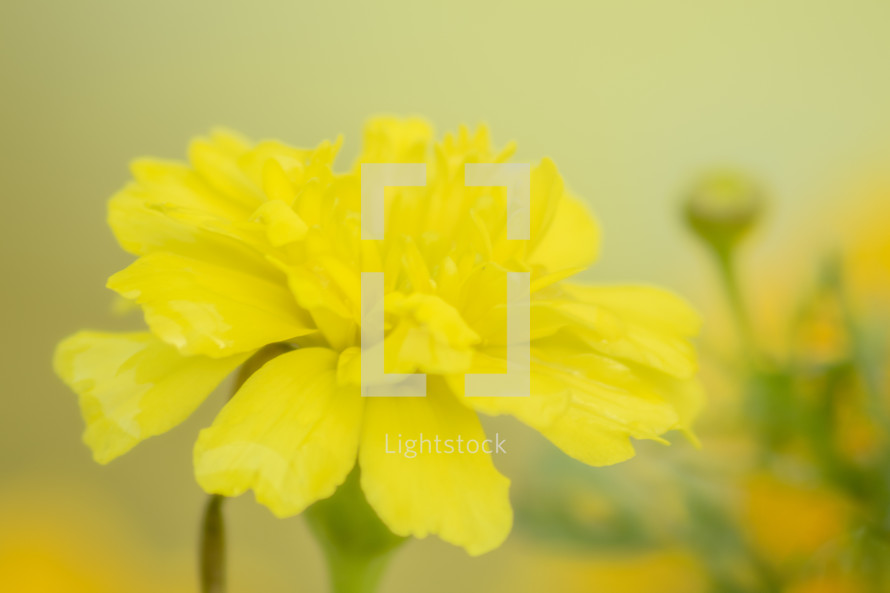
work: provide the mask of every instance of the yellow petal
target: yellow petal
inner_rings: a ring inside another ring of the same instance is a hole
[[[346,348],[354,344],[357,338],[360,319],[360,303],[359,276],[340,260],[326,255],[319,255],[314,258],[313,264],[286,268],[290,290],[299,305],[310,313],[313,322],[330,345],[337,349]]]
[[[269,199],[280,201],[289,206],[292,204],[296,194],[294,187],[282,166],[277,160],[269,159],[263,164],[262,175],[262,183],[264,192]]]
[[[535,293],[545,289],[550,286],[559,282],[584,270],[584,267],[573,267],[553,272],[537,273],[532,275],[532,279],[530,287],[530,292]]]
[[[302,239],[307,234],[308,226],[290,206],[283,201],[275,199],[264,203],[254,212],[251,219],[259,222],[264,225],[269,242],[275,246],[281,246]]]
[[[572,205],[563,203],[572,199],[565,195],[564,183],[553,161],[546,158],[530,169],[530,241],[512,241],[507,238],[506,213],[506,193],[503,194],[504,200],[497,205],[490,222],[489,228],[493,237],[495,259],[502,262],[508,261],[519,253],[535,253],[539,245],[552,234],[571,232],[580,234],[569,236],[551,237],[540,259],[531,263],[548,267],[558,262],[547,260],[550,248],[555,243],[562,246],[568,244],[572,247],[557,254],[560,258],[558,265],[565,267],[587,266],[593,260],[593,254],[586,260],[583,254],[589,253],[591,245],[595,250],[596,242],[596,234],[590,234],[583,222],[594,223],[590,215],[585,209],[569,212],[574,216],[569,220],[565,219],[567,207]],[[559,219],[560,226],[551,230],[554,218],[561,205],[563,209],[563,217]],[[571,259],[565,260],[565,253],[571,253]],[[566,227],[565,222],[571,223],[572,227]]]
[[[298,148],[289,146],[279,141],[273,140],[261,140],[240,155],[237,160],[239,167],[252,182],[258,187],[262,187],[267,196],[270,197],[265,179],[270,161],[276,162],[289,179],[294,182],[303,181],[305,165],[314,152],[310,149]]]
[[[184,164],[146,159],[134,162],[131,168],[136,181],[129,184],[110,199],[108,210],[108,221],[120,245],[128,252],[141,255],[156,251],[172,251],[193,257],[221,262],[234,261],[261,268],[269,267],[260,253],[264,246],[261,231],[246,223],[251,211],[209,187],[198,174]]]
[[[240,203],[217,191],[205,182],[199,174],[186,163],[148,158],[142,158],[134,161],[130,166],[136,185],[146,190],[151,194],[153,202],[172,205],[201,211],[225,218],[242,218],[251,210]]]
[[[469,439],[480,443],[486,438],[476,415],[458,403],[439,380],[430,377],[427,398],[372,398],[367,402],[366,415],[359,456],[362,488],[370,504],[390,529],[396,534],[421,538],[433,533],[450,543],[464,547],[471,555],[482,554],[500,545],[509,533],[512,522],[512,511],[508,498],[509,480],[496,471],[490,455],[483,453],[457,453],[458,437],[464,445]],[[395,451],[400,437],[405,448],[408,440],[418,440],[422,437],[431,441],[428,447],[436,447],[432,440],[439,437],[439,451],[446,451],[446,440],[452,440],[453,453],[428,453],[424,443],[424,453],[412,458],[386,451]]]
[[[704,387],[697,378],[689,379],[678,379],[650,369],[638,368],[634,372],[650,385],[666,401],[673,407],[677,415],[677,423],[671,428],[680,431],[694,446],[700,446],[700,442],[693,430],[693,425],[704,406],[705,400]]]
[[[607,360],[596,356],[589,357],[582,354],[574,360],[567,360],[561,356],[551,355],[550,360],[535,365],[537,374],[548,377],[555,383],[564,385],[572,397],[566,413],[571,413],[573,409],[580,415],[597,418],[591,425],[604,425],[638,439],[658,439],[660,435],[676,427],[678,422],[678,414],[671,402],[666,400],[658,390],[627,369],[620,378],[615,378],[617,372],[606,370]],[[593,368],[584,368],[587,363]],[[543,355],[538,360],[546,360]]]
[[[142,440],[167,431],[187,418],[205,398],[232,370],[246,359],[250,353],[215,359],[201,356],[184,357],[148,332],[132,333],[107,333],[82,331],[62,341],[55,350],[54,371],[80,396],[80,406],[86,425],[84,441],[91,449],[97,462],[104,464],[125,453]]]
[[[634,457],[635,451],[627,433],[600,416],[586,413],[582,407],[572,406],[548,427],[538,427],[538,431],[568,455],[591,466],[605,466],[621,462]]]
[[[317,500],[330,496],[345,479],[354,465],[359,441],[364,400],[356,386],[340,386],[337,382],[337,353],[321,347],[295,350],[275,358],[250,377],[217,417],[211,427],[201,432],[194,453],[196,477],[205,491],[234,497],[252,488],[257,499],[279,517],[295,515]]]
[[[285,284],[237,269],[168,253],[154,253],[143,257],[109,279],[107,287],[142,305],[148,325],[157,336],[180,349],[185,354],[200,354],[217,357],[256,349],[269,343],[291,339],[314,331],[304,313],[298,308]]]
[[[433,130],[431,125],[424,119],[417,117],[403,119],[391,116],[379,116],[369,120],[366,124],[364,130],[364,144],[360,162],[371,163],[401,163],[424,162],[429,145],[432,140]]]
[[[701,319],[697,312],[683,299],[670,291],[652,286],[597,286],[571,284],[564,286],[565,291],[574,298],[580,301],[604,307],[626,319],[670,334],[686,337],[697,334],[701,325]]]
[[[570,456],[592,466],[611,465],[625,460],[635,455],[631,439],[648,439],[668,443],[659,436],[678,426],[678,413],[670,403],[658,398],[655,392],[630,394],[589,381],[584,385],[575,385],[570,388],[568,405],[564,411],[549,422],[545,422],[546,416],[529,420],[512,411],[512,413],[537,430]],[[533,393],[532,398],[541,397]],[[517,402],[517,407],[525,402]]]
[[[686,308],[677,308],[679,299],[664,298],[664,291],[653,292],[628,290],[627,301],[612,297],[611,288],[590,287],[569,287],[563,297],[532,300],[532,337],[537,338],[551,335],[561,329],[575,334],[585,340],[589,348],[618,359],[643,365],[682,379],[692,378],[697,368],[695,350],[687,337],[696,329]]]
[[[591,465],[609,465],[632,457],[634,451],[630,439],[650,439],[665,442],[660,436],[671,429],[686,429],[697,411],[699,393],[688,383],[654,371],[630,366],[590,351],[583,342],[557,336],[536,342],[532,348],[531,397],[474,397],[461,399],[461,403],[488,414],[510,414],[540,432],[571,456]],[[505,372],[504,352],[491,349],[485,354],[477,354],[472,372]],[[449,377],[450,383],[457,393],[462,393],[463,376]]]
[[[530,265],[541,266],[548,270],[555,271],[577,267],[587,267],[597,258],[599,247],[599,229],[595,219],[590,214],[585,204],[571,195],[564,193],[558,200],[553,218],[549,225],[539,231],[541,237],[528,258]]]
[[[262,200],[261,191],[239,166],[239,158],[250,149],[248,143],[231,132],[223,131],[215,131],[209,139],[200,138],[193,141],[189,148],[189,160],[196,171],[200,174],[204,181],[218,192],[246,208],[254,209]]]
[[[470,365],[472,354],[472,345],[479,341],[479,337],[465,323],[456,309],[436,296],[418,293],[409,296],[396,292],[388,295],[385,300],[385,310],[395,328],[387,335],[384,343],[385,353],[385,365],[387,372],[410,373],[418,371],[428,373],[463,373]]]
[[[531,427],[548,425],[566,411],[571,399],[568,386],[540,372],[541,367],[533,364],[530,369],[530,379],[531,395],[527,397],[465,397],[465,378],[464,374],[447,376],[448,385],[462,404],[488,415],[510,414]],[[505,349],[499,348],[476,352],[473,357],[472,366],[465,372],[476,374],[505,374],[507,370],[507,359]]]

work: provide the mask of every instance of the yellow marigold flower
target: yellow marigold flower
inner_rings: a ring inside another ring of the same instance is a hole
[[[531,167],[531,240],[507,241],[504,188],[464,187],[464,164],[507,162],[514,149],[493,150],[486,127],[460,131],[434,143],[432,128],[421,119],[376,118],[369,123],[359,161],[344,174],[332,169],[340,141],[302,150],[273,141],[250,142],[230,132],[216,132],[191,144],[188,164],[142,159],[131,167],[135,180],[110,200],[108,220],[121,246],[139,259],[109,279],[108,287],[141,306],[149,331],[123,334],[81,332],[61,342],[56,353],[55,370],[78,394],[87,426],[85,440],[100,463],[108,462],[146,438],[168,430],[188,416],[225,376],[265,345],[284,342],[293,349],[268,361],[244,383],[198,440],[194,454],[196,478],[206,491],[235,497],[249,489],[278,516],[290,516],[334,492],[359,461],[362,489],[370,505],[395,534],[423,537],[432,533],[477,555],[500,545],[511,528],[508,482],[486,454],[419,455],[416,459],[387,453],[387,436],[485,439],[477,413],[515,415],[573,457],[591,465],[615,464],[634,455],[631,439],[657,439],[671,429],[686,430],[700,403],[694,350],[688,341],[700,325],[696,314],[677,296],[650,286],[584,286],[567,280],[594,261],[599,230],[582,203],[568,193],[554,163],[546,159]],[[531,397],[463,397],[463,374],[505,370],[505,270],[531,273]],[[360,398],[360,272],[385,272],[386,371],[429,374],[426,398]],[[360,163],[427,163],[427,186],[389,189],[386,194],[386,240],[360,240]]]

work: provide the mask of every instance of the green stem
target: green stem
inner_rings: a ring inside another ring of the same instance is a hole
[[[341,554],[329,548],[327,551],[332,593],[375,593],[383,576],[386,567],[391,557],[391,553],[385,553],[381,555],[372,557],[359,557]]]
[[[331,593],[376,593],[385,569],[395,550],[404,542],[406,538],[394,535],[380,520],[365,499],[360,486],[359,471],[356,467],[332,497],[317,502],[304,513],[308,524],[325,554],[330,569]]]
[[[881,366],[871,355],[867,338],[854,313],[843,279],[843,271],[838,260],[832,263],[831,277],[840,307],[844,326],[850,341],[852,359],[861,380],[866,393],[871,414],[885,431],[890,431],[890,415],[884,402],[881,381]]]
[[[224,522],[221,508],[225,497],[217,495],[211,495],[206,504],[202,526],[202,534],[200,546],[200,569],[201,589],[202,593],[225,593],[226,564],[225,553],[225,533]]]
[[[758,358],[758,350],[752,327],[739,282],[735,256],[733,249],[715,249],[719,273],[724,291],[729,303],[742,349],[749,363],[755,363]]]

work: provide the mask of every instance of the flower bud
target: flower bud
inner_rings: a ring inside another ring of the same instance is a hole
[[[735,171],[724,170],[709,173],[700,178],[688,193],[685,204],[685,217],[692,230],[707,243],[720,252],[725,252],[732,248],[754,228],[762,214],[765,200],[763,191],[753,178]]]

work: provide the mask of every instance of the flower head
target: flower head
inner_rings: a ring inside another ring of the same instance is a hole
[[[206,491],[235,497],[249,489],[278,516],[289,516],[334,493],[358,461],[362,490],[372,508],[395,534],[421,537],[432,533],[477,555],[500,545],[513,522],[506,478],[497,471],[489,453],[424,454],[425,442],[416,458],[391,453],[395,439],[485,440],[478,414],[511,414],[541,433],[569,455],[591,465],[615,464],[634,455],[631,439],[658,439],[669,429],[687,429],[700,404],[691,337],[698,329],[698,317],[680,298],[657,288],[638,286],[591,286],[570,282],[570,277],[591,264],[597,253],[598,228],[582,203],[568,193],[554,163],[546,159],[531,167],[531,240],[507,240],[504,188],[464,186],[464,164],[507,162],[514,148],[494,149],[485,126],[473,132],[463,128],[435,143],[430,125],[419,119],[376,118],[366,127],[364,148],[355,166],[343,173],[334,170],[339,141],[301,150],[271,140],[253,143],[226,131],[192,142],[188,164],[144,159],[133,164],[134,181],[111,199],[108,220],[121,246],[138,259],[108,280],[108,287],[141,306],[149,331],[121,334],[81,332],[61,342],[56,353],[55,370],[78,393],[86,424],[85,440],[102,464],[183,421],[231,371],[259,352],[265,363],[251,375],[198,438],[194,454],[196,478]],[[465,397],[462,378],[469,373],[504,372],[506,343],[505,278],[508,271],[530,273],[531,397]],[[428,374],[426,398],[366,398],[360,396],[361,272],[384,272],[385,371]],[[427,186],[390,188],[385,195],[385,240],[360,239],[360,163],[427,163]]]

